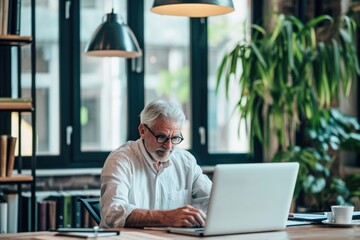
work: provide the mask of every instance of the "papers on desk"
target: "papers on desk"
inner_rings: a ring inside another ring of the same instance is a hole
[[[288,217],[288,220],[301,221],[306,221],[318,223],[321,223],[322,221],[327,219],[326,215],[323,213],[295,213]],[[360,211],[354,211],[353,214],[353,219],[355,220],[360,219]]]
[[[359,220],[360,218],[360,211],[354,211],[353,214],[353,220]]]
[[[302,213],[296,213],[291,216],[289,216],[288,220],[301,221],[302,221],[321,222],[322,221],[328,218],[324,215],[326,214],[320,214]]]

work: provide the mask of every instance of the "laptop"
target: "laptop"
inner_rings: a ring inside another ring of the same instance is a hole
[[[219,235],[245,233],[271,231],[281,230],[285,229],[295,186],[299,167],[299,163],[250,163],[246,164],[222,164],[216,165],[213,177],[213,184],[210,196],[206,222],[204,228],[182,228],[172,227],[168,228],[168,232],[182,234],[201,236]]]

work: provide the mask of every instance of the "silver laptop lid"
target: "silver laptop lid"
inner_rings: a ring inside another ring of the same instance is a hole
[[[205,228],[203,235],[214,235],[266,231],[280,230],[285,228],[295,186],[299,165],[298,163],[258,163],[254,164],[221,164],[216,166],[213,178],[213,183]]]

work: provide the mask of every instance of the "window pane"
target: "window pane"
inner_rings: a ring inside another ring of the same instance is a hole
[[[127,132],[126,128],[127,104],[127,88],[125,66],[126,59],[114,57],[92,57],[86,56],[83,52],[87,43],[96,29],[101,23],[104,15],[111,12],[113,6],[114,12],[118,14],[126,21],[126,1],[115,2],[110,0],[105,1],[101,0],[82,0],[80,6],[80,26],[81,52],[79,53],[81,57],[81,74],[80,79],[81,83],[81,107],[80,111],[81,137],[81,151],[109,151],[117,147],[126,140]]]
[[[43,0],[41,1],[35,1],[36,7],[36,101],[36,113],[37,135],[38,144],[37,151],[37,155],[59,155],[59,149],[59,90],[59,21],[59,10],[58,1]],[[22,54],[22,63],[21,68],[22,76],[22,97],[31,97],[31,55],[30,46],[25,46],[21,48]],[[31,35],[31,11],[30,0],[21,1],[21,35]],[[23,137],[31,136],[31,116],[24,114],[22,128]],[[31,151],[30,141],[22,141],[22,151],[23,155],[28,155]],[[13,119],[13,131],[17,131],[17,119],[14,123],[15,116]]]
[[[154,14],[150,10],[154,1],[145,1],[144,13],[145,19],[145,84],[145,99],[146,103],[157,98],[169,99],[178,102],[183,108],[186,115],[187,121],[183,127],[182,132],[185,140],[178,146],[184,148],[191,148],[191,132],[190,128],[191,118],[190,95],[190,87],[189,38],[189,18],[183,17],[169,16]]]
[[[239,98],[240,91],[236,83],[232,85],[229,91],[229,99],[226,99],[223,84],[217,93],[215,92],[216,80],[216,72],[224,55],[239,41],[245,40],[245,37],[250,36],[250,1],[246,0],[237,0],[233,2],[235,6],[235,11],[229,14],[211,17],[208,20],[209,57],[208,90],[208,112],[209,142],[208,151],[212,153],[244,153],[248,152],[249,144],[248,136],[246,134],[245,123],[241,121],[239,132],[239,116],[238,112],[234,112],[234,108]]]

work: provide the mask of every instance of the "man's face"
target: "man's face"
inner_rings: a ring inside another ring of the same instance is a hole
[[[139,129],[140,134],[142,139],[144,140],[144,144],[146,149],[150,155],[152,159],[156,161],[163,162],[167,161],[176,145],[172,144],[171,139],[169,139],[163,143],[158,142],[155,136],[163,135],[169,137],[181,137],[181,124],[178,122],[174,122],[166,120],[161,118],[156,120],[152,126],[145,126],[144,124],[140,124]]]

